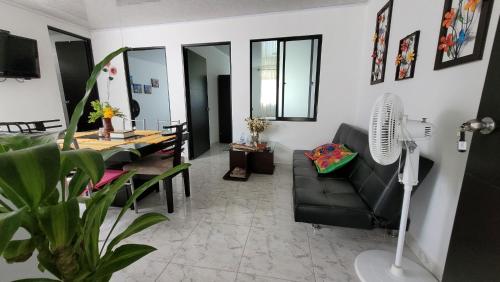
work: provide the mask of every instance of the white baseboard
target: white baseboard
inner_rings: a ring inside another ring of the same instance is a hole
[[[421,264],[426,268],[440,281],[442,280],[443,270],[437,263],[430,259],[420,247],[415,239],[412,235],[411,233],[406,233],[406,244],[412,251],[417,257],[420,261]]]

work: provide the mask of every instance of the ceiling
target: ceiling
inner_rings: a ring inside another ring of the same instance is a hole
[[[259,14],[317,8],[365,2],[369,0],[8,0],[0,0],[1,1],[32,9],[58,18],[94,29],[166,23],[201,20]]]
[[[62,19],[76,24],[81,25],[88,27],[90,26],[88,21],[87,12],[85,5],[84,0],[7,0],[9,1],[4,0],[5,3],[24,7],[41,12],[50,16]],[[111,1],[109,0],[102,0],[105,1]]]

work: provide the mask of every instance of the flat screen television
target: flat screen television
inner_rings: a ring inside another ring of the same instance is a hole
[[[0,32],[0,77],[7,78],[21,78],[25,79],[40,78],[39,60],[38,55],[37,41],[32,39],[22,37],[9,34],[10,33]]]

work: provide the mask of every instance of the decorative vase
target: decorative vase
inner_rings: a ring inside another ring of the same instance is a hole
[[[110,137],[110,133],[114,131],[113,124],[112,126],[111,118],[103,118],[103,133],[105,138],[109,138]]]
[[[259,141],[259,132],[251,132],[252,142],[253,146],[258,147]]]

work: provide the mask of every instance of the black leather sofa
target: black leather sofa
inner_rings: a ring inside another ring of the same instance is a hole
[[[369,149],[367,132],[346,124],[341,124],[334,138],[332,143],[340,143],[359,153],[357,157],[342,168],[327,175],[318,175],[314,163],[304,155],[305,150],[296,150],[293,154],[293,196],[295,221],[300,222],[368,229],[379,227],[391,229],[398,229],[403,195],[403,187],[398,181],[398,163],[387,166],[383,166],[377,163],[372,159]],[[419,170],[419,183],[423,180],[433,166],[433,161],[421,156]]]

